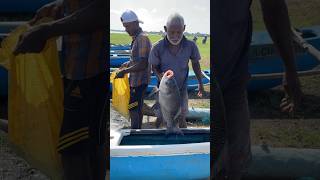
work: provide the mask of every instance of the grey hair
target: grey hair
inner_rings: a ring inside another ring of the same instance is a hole
[[[173,24],[178,25],[184,26],[185,25],[184,23],[184,19],[181,15],[177,13],[174,13],[170,15],[167,20],[166,26],[168,27]]]

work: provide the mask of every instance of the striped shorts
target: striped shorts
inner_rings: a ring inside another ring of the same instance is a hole
[[[57,149],[59,153],[74,153],[86,151],[90,151],[91,147],[95,147],[98,145],[105,145],[107,132],[106,131],[107,121],[105,109],[107,97],[107,76],[105,72],[92,78],[81,80],[74,80],[64,79],[64,113],[63,122],[60,131],[60,136]]]

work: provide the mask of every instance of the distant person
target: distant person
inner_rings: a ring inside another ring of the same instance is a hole
[[[109,167],[109,163],[107,163],[109,146],[106,142],[107,128],[107,120],[105,116],[105,106],[107,98],[107,60],[105,51],[107,46],[106,41],[107,33],[106,29],[107,21],[107,2],[104,0],[90,0],[86,1],[76,0],[58,0],[46,5],[39,9],[33,20],[28,23],[32,24],[44,17],[51,17],[57,20],[47,23],[43,23],[32,27],[21,36],[14,52],[15,54],[24,53],[36,53],[41,52],[45,45],[47,40],[53,37],[63,36],[62,45],[62,54],[61,58],[64,87],[64,113],[57,150],[61,154],[64,177],[67,180],[105,180],[106,176],[106,172]]]
[[[250,10],[251,0],[236,1],[230,0],[213,0],[212,19],[212,27],[213,48],[212,46],[214,75],[221,87],[223,99],[225,107],[226,129],[224,148],[219,157],[214,157],[213,161],[215,169],[213,174],[217,180],[223,179],[240,180],[249,168],[252,157],[251,151],[250,128],[250,124],[247,94],[247,83],[250,78],[248,66],[248,55],[252,33],[252,22]],[[286,96],[281,103],[281,109],[285,112],[293,112],[299,104],[301,96],[301,92],[300,85],[296,70],[293,43],[290,24],[287,7],[284,0],[260,0],[264,19],[267,28],[283,60],[285,69],[284,84],[284,88]],[[219,137],[214,128],[212,137]],[[212,123],[219,123],[222,119],[217,119]],[[219,112],[215,108],[214,112]]]
[[[198,38],[197,35],[194,35],[193,41],[196,43]]]
[[[130,10],[126,10],[121,16],[121,21],[127,33],[132,37],[131,50],[131,56],[130,61],[126,62],[120,67],[120,71],[117,73],[115,78],[121,78],[127,73],[129,73],[130,95],[129,106],[128,106],[132,129],[141,129],[143,117],[143,101],[145,92],[150,80],[151,69],[148,63],[149,54],[152,46],[152,44],[148,37],[146,33],[144,33],[138,23],[142,23],[134,12]]]
[[[175,13],[169,16],[165,27],[164,28],[166,35],[164,38],[155,44],[150,53],[149,62],[152,68],[152,70],[156,75],[159,82],[160,82],[164,73],[169,70],[172,70],[176,81],[180,91],[180,95],[182,96],[181,108],[181,114],[179,118],[179,128],[187,128],[186,119],[186,115],[188,111],[188,101],[187,82],[188,78],[189,68],[188,63],[191,58],[192,66],[199,83],[198,87],[199,89],[198,96],[202,97],[204,90],[202,80],[202,74],[199,61],[201,59],[199,51],[197,46],[194,42],[187,39],[183,34],[185,30],[185,26],[183,17],[179,13]]]
[[[206,44],[207,39],[207,35],[205,35],[202,41],[202,44]]]

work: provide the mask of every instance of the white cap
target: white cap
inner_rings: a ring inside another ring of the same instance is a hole
[[[122,23],[125,23],[137,21],[141,23],[143,23],[143,22],[139,20],[137,16],[134,12],[130,10],[126,10],[121,16],[121,19]]]

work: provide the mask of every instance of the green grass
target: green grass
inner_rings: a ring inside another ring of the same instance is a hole
[[[251,128],[252,126],[252,131],[251,135],[252,139],[252,143],[256,145],[267,144],[272,147],[283,147],[306,148],[320,148],[320,137],[319,124],[318,119],[302,120],[304,119],[294,120],[282,120],[258,120],[252,121]]]
[[[298,28],[303,27],[318,25],[320,25],[320,0],[286,0],[288,7],[289,14],[291,21],[291,25]],[[263,22],[260,4],[258,0],[254,0],[252,4],[251,8],[253,19],[253,27],[254,31],[264,31],[265,27]],[[201,44],[202,38],[199,38],[197,42],[202,59],[200,64],[202,69],[210,68],[210,38],[208,39],[207,44],[203,45]],[[110,42],[117,44],[127,44],[131,43],[131,38],[126,34],[110,33]],[[161,39],[160,35],[149,34],[149,37],[153,44],[154,43]],[[191,39],[194,37],[189,37],[187,38]]]
[[[320,1],[318,0],[286,0],[288,6],[288,10],[291,22],[291,25],[298,28],[316,25],[320,25]],[[251,10],[253,18],[253,23],[254,31],[261,31],[265,30],[265,27],[263,22],[260,4],[258,0],[254,0],[252,3]]]
[[[200,38],[198,38],[197,43],[198,49],[199,47],[200,54],[202,58],[200,62],[201,68],[204,69],[209,69],[210,67],[210,38],[208,38],[206,44],[202,44],[202,37]],[[111,33],[110,36],[110,43],[115,44],[130,44],[132,40],[130,36],[128,34],[124,33]],[[160,35],[152,34],[147,35],[152,43],[153,44],[162,39],[162,38]],[[191,40],[192,40],[193,37],[189,36],[187,38]]]

